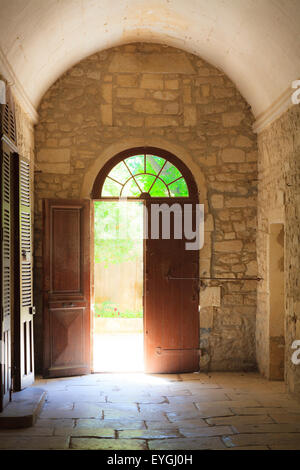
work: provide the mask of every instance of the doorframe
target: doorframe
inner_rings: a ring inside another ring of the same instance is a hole
[[[128,197],[125,201],[143,201],[144,206],[147,206],[147,201],[151,200],[156,201],[161,204],[171,200],[175,203],[184,201],[188,203],[199,203],[199,194],[196,182],[192,173],[184,162],[172,153],[159,147],[144,146],[129,148],[118,153],[107,161],[102,167],[95,178],[90,196],[91,200],[91,239],[92,243],[91,252],[91,306],[95,305],[95,283],[94,274],[95,270],[94,251],[94,202],[101,201],[120,201],[120,197],[101,197],[102,187],[107,176],[114,166],[125,159],[132,156],[149,154],[164,158],[175,165],[181,172],[187,184],[189,192],[189,197],[159,197],[155,198],[141,197]],[[94,373],[94,328],[94,311],[91,307],[91,372]],[[145,308],[144,304],[145,276],[145,258],[146,242],[144,237],[143,244],[143,336],[145,336]],[[198,272],[199,270],[200,251],[198,257]],[[145,340],[144,342],[144,360],[145,358]],[[199,323],[199,331],[200,329],[200,321]]]

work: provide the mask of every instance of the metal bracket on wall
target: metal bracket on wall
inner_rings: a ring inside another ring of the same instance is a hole
[[[235,281],[239,281],[250,280],[259,281],[263,280],[263,278],[257,277],[250,277],[236,278],[232,278],[212,277],[175,277],[168,275],[165,277],[169,280],[200,280],[198,281],[205,280],[216,280],[230,282]]]

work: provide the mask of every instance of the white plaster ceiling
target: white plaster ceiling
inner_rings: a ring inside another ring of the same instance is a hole
[[[10,69],[33,106],[37,107],[44,93],[59,76],[73,65],[94,52],[122,44],[138,41],[148,41],[162,43],[179,48],[198,55],[225,72],[233,81],[251,106],[255,116],[259,115],[274,103],[290,87],[292,81],[300,78],[300,0],[0,0],[0,44],[2,52],[2,62]]]

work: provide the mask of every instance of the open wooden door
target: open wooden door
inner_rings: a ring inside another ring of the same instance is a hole
[[[33,267],[32,244],[31,197],[30,164],[29,160],[16,154],[14,157],[14,233],[14,293],[14,390],[19,391],[30,385],[34,382],[34,350],[33,317],[35,310],[33,303]]]
[[[184,236],[183,224],[184,220],[184,203],[192,203],[187,199],[183,202],[168,199],[160,200],[156,199],[146,201],[148,218],[148,238],[145,242],[145,260],[144,267],[145,271],[144,286],[144,328],[145,362],[146,373],[170,373],[199,371],[199,327],[198,296],[199,250],[186,250],[186,244],[187,240]],[[162,219],[160,219],[158,237],[154,240],[151,232],[154,223],[151,205],[163,203],[168,207],[175,203],[182,208],[182,237],[178,239],[174,231],[174,218],[171,213],[170,234],[169,239],[164,239],[162,232]],[[191,209],[194,212],[192,204]]]
[[[59,377],[88,374],[91,370],[90,363],[90,206],[88,200],[44,200],[44,241],[43,245],[44,283],[44,377]]]
[[[0,329],[0,410],[1,412],[10,399],[11,381],[11,323],[12,301],[12,264],[11,257],[12,253],[11,240],[11,177],[12,151],[3,139],[1,143],[0,154],[1,194],[0,202],[1,204],[1,252],[0,256],[1,270],[1,306]]]

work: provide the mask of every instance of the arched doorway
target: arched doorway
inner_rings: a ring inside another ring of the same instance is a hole
[[[121,267],[124,255],[120,255],[120,247],[124,248],[124,238],[116,236],[116,225],[119,230],[123,223],[119,216],[126,207],[130,218],[126,225],[141,227],[141,223],[134,223],[133,219],[140,217],[142,224],[142,240],[135,244],[135,256],[139,266],[137,278],[131,284],[142,286],[140,301],[143,319],[142,328],[144,347],[145,371],[167,373],[199,370],[198,344],[199,340],[198,287],[199,253],[197,248],[190,249],[191,233],[196,235],[198,227],[196,223],[198,198],[197,188],[192,174],[179,158],[167,151],[153,147],[135,147],[119,153],[105,164],[95,179],[91,196],[94,201],[95,227],[95,242],[96,262],[107,268],[95,273],[96,308],[96,317],[115,317],[111,324],[124,315],[128,308],[120,305],[121,299],[132,278],[130,264],[126,263],[127,275],[121,274],[115,267],[117,262]],[[136,298],[136,291],[132,290],[127,296]],[[111,230],[115,234],[107,239],[106,234]],[[124,355],[124,350],[115,353],[116,357]],[[109,270],[109,260],[114,257]],[[104,320],[101,325],[107,324],[109,320]],[[137,350],[136,355],[141,354],[141,350]],[[118,221],[115,216],[118,212]]]

